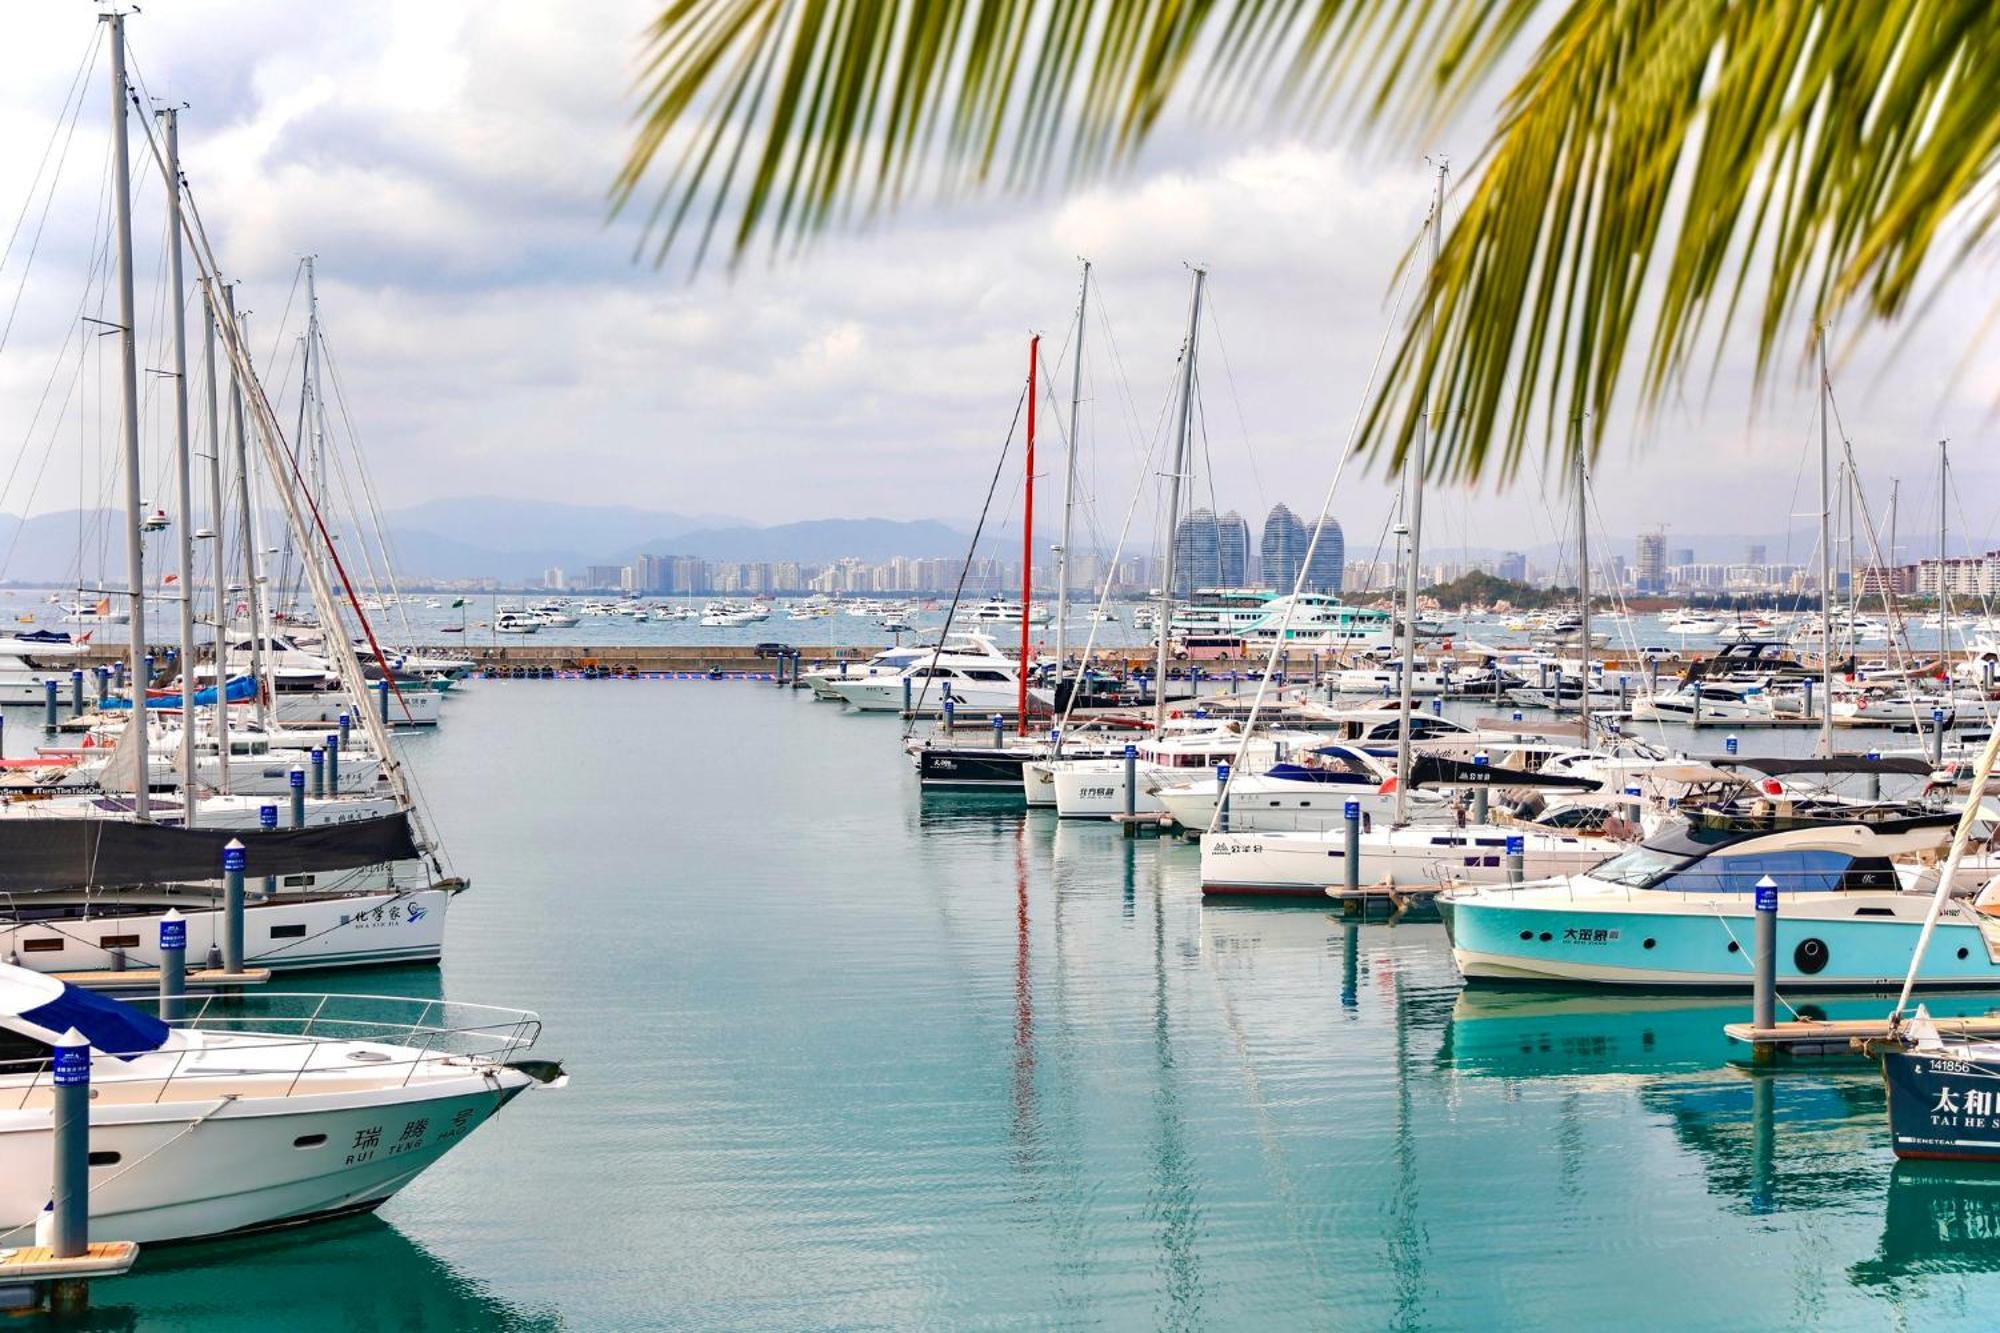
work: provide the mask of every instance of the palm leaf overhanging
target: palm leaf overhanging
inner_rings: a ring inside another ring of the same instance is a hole
[[[775,251],[929,193],[942,197],[1085,180],[1126,165],[1178,96],[1194,117],[1231,125],[1262,118],[1308,133],[1370,127],[1413,141],[1430,134],[1503,66],[1525,66],[1504,93],[1498,125],[1457,193],[1432,287],[1436,320],[1411,325],[1369,416],[1369,441],[1397,458],[1430,415],[1429,472],[1467,480],[1512,473],[1532,446],[1591,447],[1621,389],[1652,405],[1683,375],[1703,342],[1751,321],[1760,377],[1811,328],[1858,304],[1872,319],[1891,320],[1940,286],[1935,249],[1959,259],[1995,228],[2000,117],[2000,4],[1961,0],[1241,0],[673,0],[649,29],[638,134],[612,198],[626,208],[665,159],[647,231],[656,261],[685,244],[699,265],[721,237],[738,260],[761,240]]]

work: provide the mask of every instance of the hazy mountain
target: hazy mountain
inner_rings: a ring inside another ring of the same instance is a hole
[[[711,528],[655,537],[628,552],[628,557],[640,553],[690,555],[715,560],[828,562],[850,556],[873,563],[896,556],[925,557],[963,555],[968,538],[965,532],[934,520],[903,521],[869,518],[812,520],[761,527],[743,525]]]
[[[392,531],[423,534],[476,549],[528,552],[532,550],[595,553],[600,556],[700,529],[731,528],[749,524],[744,518],[709,513],[685,514],[619,505],[583,505],[541,500],[491,497],[460,497],[430,501],[384,514],[384,522]]]

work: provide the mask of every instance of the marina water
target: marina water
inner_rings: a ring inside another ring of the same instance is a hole
[[[919,800],[891,717],[861,717],[753,682],[478,682],[458,692],[450,727],[403,742],[473,889],[454,906],[445,967],[300,979],[290,985],[517,1003],[545,1015],[543,1051],[566,1062],[572,1086],[525,1099],[371,1218],[270,1238],[148,1250],[134,1276],[101,1286],[97,1317],[154,1329],[1088,1327],[1990,1327],[2000,1302],[2000,1176],[1891,1166],[1879,1074],[1861,1062],[1828,1061],[1760,1075],[1734,1064],[1721,1024],[1748,1015],[1744,999],[1462,989],[1437,923],[1352,923],[1316,906],[1201,903],[1196,849],[973,798]]]

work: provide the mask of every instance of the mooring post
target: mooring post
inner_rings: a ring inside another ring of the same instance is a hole
[[[336,796],[340,794],[339,775],[339,758],[346,739],[343,734],[336,733],[326,736],[324,747],[326,753],[325,794],[329,796]]]
[[[391,683],[388,676],[384,675],[378,683],[379,716],[381,721],[386,725],[390,720],[390,701]]]
[[[1124,829],[1127,837],[1136,836],[1136,746],[1128,742],[1124,747]]]
[[[907,674],[902,677],[902,712],[906,717],[913,712],[913,681]],[[846,671],[846,662],[842,661],[842,675],[845,679]]]
[[[1702,686],[1701,681],[1697,680],[1692,683],[1692,712],[1691,725],[1698,727],[1701,721]],[[1808,717],[1811,710],[1811,684],[1808,680],[1806,698]]]
[[[1728,755],[1735,756],[1739,750],[1739,738],[1733,733],[1725,736],[1725,750]]]
[[[275,831],[278,826],[278,809],[275,804],[266,803],[259,806],[259,828],[265,832]],[[277,887],[275,875],[267,874],[263,877],[262,895],[266,900],[274,895]]]
[[[163,1022],[173,1024],[182,1017],[185,994],[186,923],[176,909],[170,908],[158,923],[158,947],[160,958],[159,985],[159,1016]]]
[[[53,1220],[52,1251],[56,1259],[81,1258],[88,1250],[88,1179],[91,1058],[89,1042],[73,1027],[54,1043],[52,1070],[53,1177],[52,1182]]]
[[[305,814],[305,787],[306,779],[305,770],[295,764],[290,770],[288,776],[291,812],[291,828],[304,828]]]
[[[1512,885],[1524,883],[1525,840],[1523,835],[1511,834],[1506,837],[1505,852],[1508,883]]]
[[[1815,717],[1814,700],[1815,681],[1809,678],[1803,682],[1805,719],[1810,720]],[[1699,700],[1699,695],[1697,691],[1697,708]]]
[[[1229,784],[1231,767],[1227,762],[1215,765],[1215,773],[1218,786],[1218,805],[1219,817],[1217,827],[1219,832],[1229,832],[1229,807],[1230,797]]]
[[[326,796],[326,754],[323,748],[315,746],[309,752],[311,780],[310,793],[316,799]]]
[[[94,680],[97,703],[101,705],[108,699],[110,692],[110,670],[105,666],[100,664],[94,667],[92,673]]]
[[[113,676],[115,688],[122,692],[127,687],[127,662],[125,657],[121,655],[113,664]]]
[[[80,716],[84,710],[83,671],[79,668],[73,668],[70,674],[70,700],[72,717]]]
[[[338,731],[341,747],[345,748],[349,741],[352,723],[352,718],[348,711],[343,710],[338,716]]]
[[[144,657],[143,666],[145,677],[145,688],[150,689],[157,678],[155,655],[149,652]]]
[[[44,677],[44,729],[53,732],[58,726],[58,681],[52,676]]]
[[[1867,786],[1868,800],[1873,801],[1879,801],[1881,794],[1881,776],[1879,770],[1869,771]],[[1880,759],[1879,751],[1871,750],[1864,756],[1872,765]]]
[[[1004,735],[1005,723],[1003,715],[995,712],[991,716],[990,723],[993,734],[993,742],[996,749],[1004,747]]]
[[[1344,856],[1344,890],[1350,898],[1358,897],[1360,882],[1360,852],[1361,808],[1358,799],[1348,799],[1344,801],[1343,812],[1345,837]]]
[[[1755,909],[1753,1027],[1767,1031],[1775,1026],[1775,990],[1777,946],[1778,886],[1771,876],[1765,874],[1755,885],[1754,905]]]
[[[942,698],[941,707],[945,730],[949,738],[955,726],[955,700],[947,689]]]
[[[1934,707],[1931,714],[1933,722],[1932,749],[1932,762],[1934,768],[1941,767],[1943,758],[1945,711],[1940,707]]]
[[[1489,810],[1489,788],[1483,780],[1473,789],[1473,820],[1475,824],[1483,826],[1488,822]],[[1472,762],[1476,768],[1484,769],[1490,765],[1490,758],[1487,752],[1481,751],[1474,754]]]
[[[239,975],[244,971],[243,942],[244,883],[247,860],[246,851],[240,840],[232,838],[225,846],[223,854],[225,877],[225,913],[222,956],[224,970],[232,975]],[[303,790],[295,785],[295,793]],[[294,776],[300,772],[294,768]]]

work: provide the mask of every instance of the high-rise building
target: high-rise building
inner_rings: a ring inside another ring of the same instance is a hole
[[[1330,517],[1315,525],[1319,537],[1316,542],[1311,542],[1311,558],[1306,572],[1305,586],[1308,591],[1337,595],[1342,591],[1345,560],[1344,533],[1338,521]]]
[[[1527,557],[1523,552],[1506,552],[1499,560],[1496,573],[1500,579],[1518,583],[1526,583],[1528,575]]]
[[[1749,544],[1747,553],[1746,565],[1759,566],[1767,563],[1767,547],[1763,544]]]
[[[1219,585],[1231,588],[1242,588],[1248,586],[1250,545],[1248,525],[1238,511],[1230,510],[1217,521]]]
[[[1284,503],[1275,504],[1264,521],[1260,544],[1263,583],[1282,592],[1289,592],[1295,584],[1306,553],[1307,533],[1305,526]]]
[[[1639,593],[1658,593],[1666,590],[1666,564],[1663,529],[1643,534],[1638,537],[1635,588]]]
[[[1695,553],[1693,548],[1675,548],[1670,563],[1681,565],[1691,565],[1695,563]]]
[[[1177,527],[1175,538],[1174,595],[1183,598],[1191,596],[1194,590],[1222,586],[1219,525],[1213,511],[1206,508],[1199,508],[1192,511]]]

